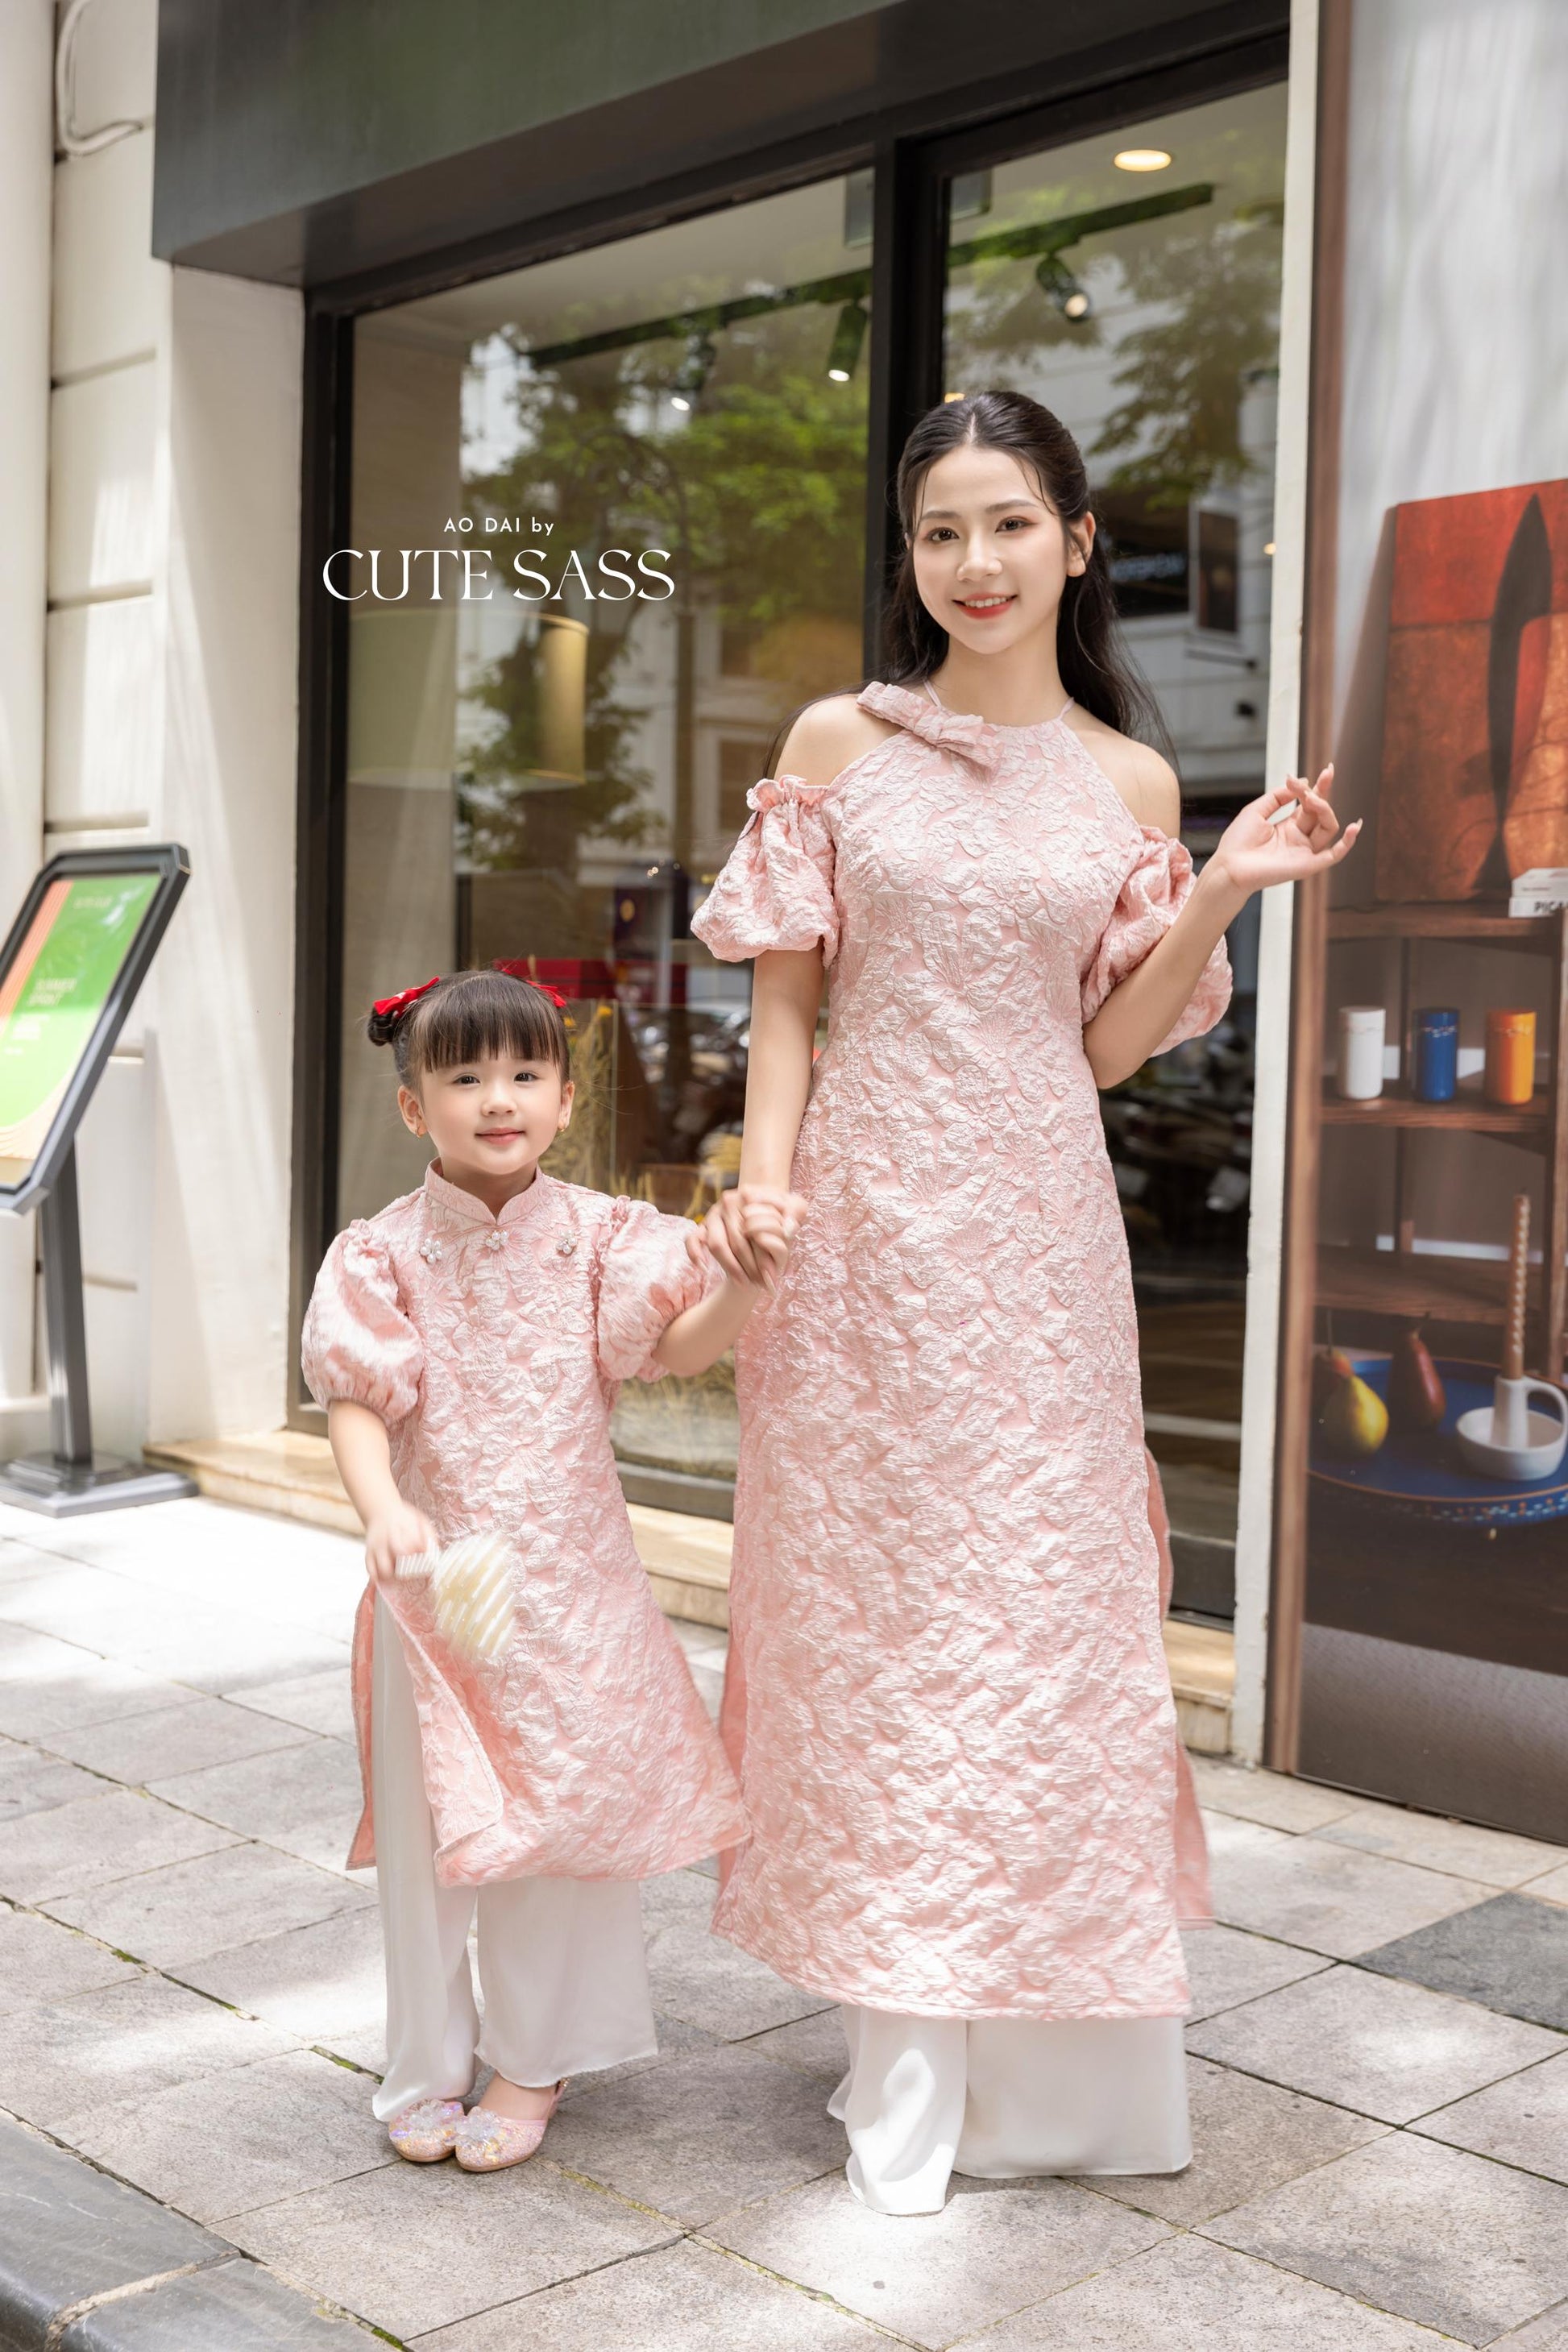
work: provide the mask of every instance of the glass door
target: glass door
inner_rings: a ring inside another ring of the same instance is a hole
[[[1279,82],[968,170],[950,183],[943,320],[946,394],[1001,385],[1027,393],[1066,421],[1084,449],[1131,650],[1153,689],[1184,791],[1183,837],[1200,865],[1237,805],[1263,789],[1268,679],[1273,483],[1286,107]],[[1228,1018],[1213,1033],[1155,1060],[1103,1098],[1105,1126],[1131,1246],[1140,1316],[1146,1423],[1172,1511],[1178,1610],[1224,1620],[1233,1614],[1255,1030],[1258,907],[1253,901],[1229,939],[1237,988]]]
[[[363,316],[355,325],[351,556],[337,558],[334,582],[351,614],[336,1222],[369,1214],[421,1180],[426,1154],[397,1119],[385,1060],[363,1035],[372,999],[454,967],[523,956],[570,1000],[579,1108],[545,1165],[565,1178],[698,1217],[739,1169],[750,971],[715,962],[689,932],[689,914],[733,843],[781,723],[804,699],[858,683],[861,659],[871,225],[868,174],[839,177]],[[700,1380],[628,1386],[615,1420],[617,1452],[647,1499],[728,1512],[737,1432],[729,1361]]]

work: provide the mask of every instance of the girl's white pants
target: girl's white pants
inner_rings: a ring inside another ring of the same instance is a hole
[[[647,1972],[638,1886],[636,1883],[525,1877],[475,1888],[440,1886],[435,1876],[433,1824],[424,1782],[417,1717],[408,1670],[395,1621],[378,1599],[374,1643],[372,1771],[378,1885],[385,1956],[388,2067],[372,2106],[383,2122],[421,2099],[462,2097],[472,2089],[477,2067],[487,2063],[513,2084],[534,2086],[656,2053],[657,2041]],[[484,2000],[482,2035],[468,1952],[468,1934],[477,1908],[479,1971]]]
[[[845,2005],[842,2011],[851,2063],[828,2107],[846,2126],[851,2147],[847,2178],[857,2199],[876,2211],[898,2215],[937,2211],[944,2203],[951,2172],[990,2179],[1058,2174],[1155,2174],[1181,2170],[1191,2159],[1182,2019],[1173,2017],[1087,2021],[918,2017]]]

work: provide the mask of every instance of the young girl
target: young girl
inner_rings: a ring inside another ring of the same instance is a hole
[[[437,1149],[423,1187],[340,1234],[321,1270],[303,1332],[303,1363],[347,1491],[364,1524],[370,1581],[355,1623],[353,1690],[367,1801],[349,1864],[377,1863],[387,1982],[387,2071],[373,2105],[401,2156],[494,2170],[533,2154],[566,2078],[655,2051],[637,1883],[734,1844],[746,1827],[736,1785],[636,1552],[612,1454],[608,1415],[619,1381],[704,1370],[733,1341],[761,1293],[754,1282],[721,1276],[686,1222],[550,1178],[538,1160],[572,1116],[567,1034],[557,1001],[510,970],[460,972],[377,1004],[368,1034],[394,1049],[404,1121]],[[507,1545],[518,1618],[498,1663],[465,1663],[440,1641],[423,1586],[395,1576],[397,1560],[480,1532]],[[749,1229],[778,1268],[804,1204],[782,1193],[752,1208]],[[483,2041],[466,1954],[477,1892]],[[496,2069],[482,2106],[463,2110],[479,2062]]]

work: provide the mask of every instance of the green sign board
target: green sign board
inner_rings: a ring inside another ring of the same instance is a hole
[[[12,929],[0,961],[0,1205],[19,1206],[48,1186],[138,985],[187,870],[178,849],[158,849],[118,856],[107,852],[69,853],[51,862],[37,877]]]

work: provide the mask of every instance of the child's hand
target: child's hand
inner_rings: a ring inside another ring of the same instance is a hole
[[[807,1215],[809,1204],[802,1195],[770,1186],[747,1182],[724,1192],[708,1213],[703,1231],[709,1248],[729,1279],[774,1292],[800,1226]]]
[[[379,1587],[394,1579],[397,1559],[438,1550],[440,1542],[422,1513],[401,1502],[372,1520],[367,1527],[365,1553],[368,1574]]]
[[[754,1253],[763,1260],[763,1286],[773,1296],[787,1263],[800,1226],[809,1211],[805,1198],[792,1192],[759,1196],[760,1188],[752,1188],[752,1196],[742,1208],[742,1227]]]

